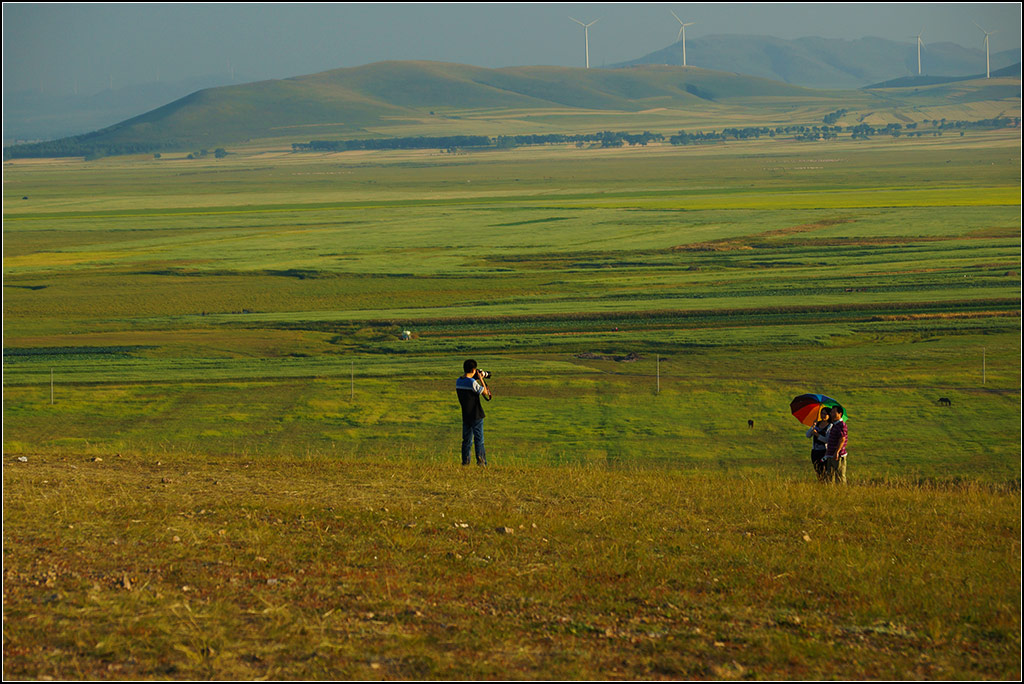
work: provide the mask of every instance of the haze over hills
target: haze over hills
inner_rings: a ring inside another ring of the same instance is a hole
[[[548,124],[532,123],[530,132],[567,132],[565,123],[549,123],[554,112],[556,119],[570,113],[706,112],[718,127],[737,117],[749,122],[820,123],[822,114],[834,110],[860,110],[884,122],[884,111],[907,107],[917,109],[920,120],[927,116],[926,107],[998,101],[998,116],[1020,114],[1020,78],[988,79],[882,91],[821,91],[756,77],[691,67],[648,65],[613,70],[554,67],[523,67],[495,69],[435,62],[383,62],[359,67],[338,69],[300,77],[205,89],[105,129],[31,148],[4,148],[12,156],[73,156],[95,152],[106,154],[222,146],[253,140],[273,139],[289,143],[313,140],[379,137],[382,131],[406,124],[446,131],[442,135],[497,134],[507,132],[507,125],[496,120],[549,118]],[[614,118],[603,117],[589,122],[591,129],[604,130]],[[489,116],[485,130],[469,128]],[[976,106],[969,119],[987,118]],[[663,119],[661,126],[672,126],[677,119]],[[592,132],[575,127],[571,133]]]
[[[688,65],[764,78],[804,87],[833,90],[857,88],[916,75],[916,48],[915,44],[872,38],[849,40],[810,38],[789,40],[760,36],[736,36],[719,35],[687,39]],[[151,83],[86,95],[47,96],[29,92],[6,92],[4,98],[4,144],[32,140],[46,140],[87,133],[125,120],[174,101],[200,89],[246,82],[240,77],[233,79],[226,73],[176,82]],[[948,43],[926,44],[922,58],[923,74],[934,77],[961,77],[981,73],[984,68],[984,51]],[[610,66],[620,68],[648,64],[678,65],[681,61],[680,44],[676,43],[636,59]],[[993,53],[991,66],[994,71],[1020,62],[1020,49]]]
[[[890,88],[902,88],[926,86],[987,78],[984,73],[967,76],[908,76],[870,85],[863,88],[867,89]],[[999,69],[990,71],[990,78],[1020,78],[1022,74],[1022,66],[1019,62],[1013,65]]]
[[[5,92],[3,114],[4,144],[26,141],[46,140],[76,135],[103,128],[176,100],[198,90],[236,83],[245,83],[253,79],[224,73],[202,76],[174,81],[161,81],[110,89],[90,94],[48,94],[35,91]]]
[[[205,89],[105,129],[79,137],[93,144],[149,144],[159,141],[184,145],[226,144],[251,139],[294,135],[298,140],[316,134],[367,136],[366,128],[399,118],[420,118],[455,111],[489,109],[566,109],[634,111],[660,107],[687,107],[751,97],[814,97],[814,91],[765,79],[691,68],[656,66],[617,70],[583,69],[559,67],[523,67],[496,69],[432,62],[383,62],[359,67],[339,69],[306,76]]]
[[[917,43],[906,43],[870,37],[854,40],[829,39],[814,37],[786,40],[767,36],[711,35],[686,39],[687,64],[704,68],[747,74],[812,88],[829,89],[855,89],[871,84],[917,74]],[[962,47],[952,42],[925,44],[922,54],[922,74],[937,76],[966,76],[985,72],[985,50]],[[611,65],[615,68],[645,64],[681,64],[681,46],[678,42],[633,60]],[[991,54],[991,67],[994,71],[1021,62],[1021,50],[1015,49]]]

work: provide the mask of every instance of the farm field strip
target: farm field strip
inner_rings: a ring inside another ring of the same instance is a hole
[[[272,205],[212,207],[199,211],[187,209],[173,210],[127,210],[109,213],[71,212],[5,215],[5,221],[59,221],[63,220],[180,217],[251,214],[295,213],[352,209],[426,208],[503,203],[540,205],[545,210],[584,207],[622,207],[670,210],[760,209],[769,208],[794,209],[837,209],[905,207],[1020,206],[1019,188],[1012,186],[982,187],[954,187],[935,188],[860,187],[853,189],[817,189],[813,191],[796,191],[792,189],[759,190],[755,191],[708,189],[703,191],[684,188],[655,191],[599,192],[595,193],[494,196],[474,196],[430,199]]]

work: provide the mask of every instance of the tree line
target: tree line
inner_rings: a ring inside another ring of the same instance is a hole
[[[90,160],[108,156],[147,154],[153,154],[154,158],[160,159],[162,151],[180,149],[185,146],[175,141],[157,142],[94,142],[89,140],[89,134],[56,140],[8,146],[3,149],[3,159],[81,157]],[[209,149],[202,150],[188,154],[187,159],[197,159],[210,155]],[[221,159],[229,153],[222,147],[218,147],[212,153],[215,158]]]
[[[292,143],[292,150],[298,152],[325,152],[361,150],[438,149],[447,153],[466,148],[492,148],[507,149],[522,146],[574,143],[579,146],[587,143],[598,144],[603,147],[615,147],[645,145],[652,141],[664,140],[663,134],[647,132],[636,134],[626,132],[604,131],[599,133],[579,134],[535,134],[489,137],[464,135],[431,137],[423,136],[379,139],[329,140],[312,140],[307,143]]]
[[[427,136],[341,140],[315,140],[291,143],[294,152],[326,152],[365,150],[438,149],[445,153],[467,148],[496,148],[501,149],[550,144],[574,144],[579,147],[589,144],[605,148],[646,145],[651,142],[662,142],[666,137],[659,133],[632,133],[621,131],[603,131],[595,133],[561,134],[556,133],[490,136],[478,135]],[[671,145],[703,144],[768,137],[790,136],[797,141],[831,140],[846,132],[853,139],[866,139],[875,135],[919,137],[925,134],[916,123],[894,124],[878,127],[865,124],[844,127],[827,123],[823,125],[797,125],[770,127],[731,127],[720,130],[689,132],[682,130],[667,139]],[[103,130],[92,133],[45,142],[12,145],[4,148],[2,158],[84,157],[88,159],[110,156],[152,153],[158,159],[161,151],[179,149],[185,146],[178,141],[148,142],[105,142],[98,139]],[[932,126],[931,135],[940,135],[946,130],[954,130],[991,129],[1020,126],[1020,117],[997,117],[975,121],[937,119],[921,123]],[[839,110],[826,115],[825,121],[833,123],[846,112]],[[217,148],[213,156],[220,158],[228,154],[221,148]],[[191,154],[190,158],[205,157],[207,150]]]
[[[27,158],[82,157],[93,159],[109,156],[157,153],[160,151],[180,147],[176,142],[99,142],[89,141],[88,134],[51,141],[14,145],[3,148],[3,159]]]

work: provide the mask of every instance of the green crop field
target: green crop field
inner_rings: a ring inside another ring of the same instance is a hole
[[[764,140],[705,146],[592,149],[561,146],[446,154],[435,151],[293,153],[252,145],[222,159],[128,158],[5,161],[3,194],[5,677],[634,678],[1011,678],[1020,676],[1021,279],[1020,136],[1012,129],[939,139],[806,142]],[[831,491],[815,484],[803,427],[788,413],[791,398],[809,391],[837,397],[849,411],[849,487]],[[461,429],[453,384],[468,356],[494,373],[486,427],[489,473],[458,470]],[[813,568],[835,564],[834,584],[811,585]],[[494,633],[494,643],[474,645],[468,634]]]

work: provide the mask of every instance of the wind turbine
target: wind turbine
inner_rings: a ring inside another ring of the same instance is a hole
[[[596,23],[601,19],[592,21],[588,24],[584,24],[583,22],[571,17],[568,17],[573,21],[579,24],[584,27],[585,35],[586,64],[586,68],[589,69],[589,40],[588,33],[589,27]]]
[[[685,28],[694,24],[694,22],[687,23],[683,23],[681,19],[670,9],[670,12],[677,20],[681,26],[678,36],[681,40],[682,50],[682,64],[685,68],[686,64],[685,34]]]
[[[990,78],[990,70],[989,47],[989,36],[997,32],[996,31],[988,32],[983,29],[975,23],[975,26],[979,28],[985,35],[986,61],[986,78]]]
[[[918,75],[920,76],[922,72],[921,65],[921,56],[922,42],[921,37],[923,34],[923,29],[917,36],[917,46],[918,68]]]

